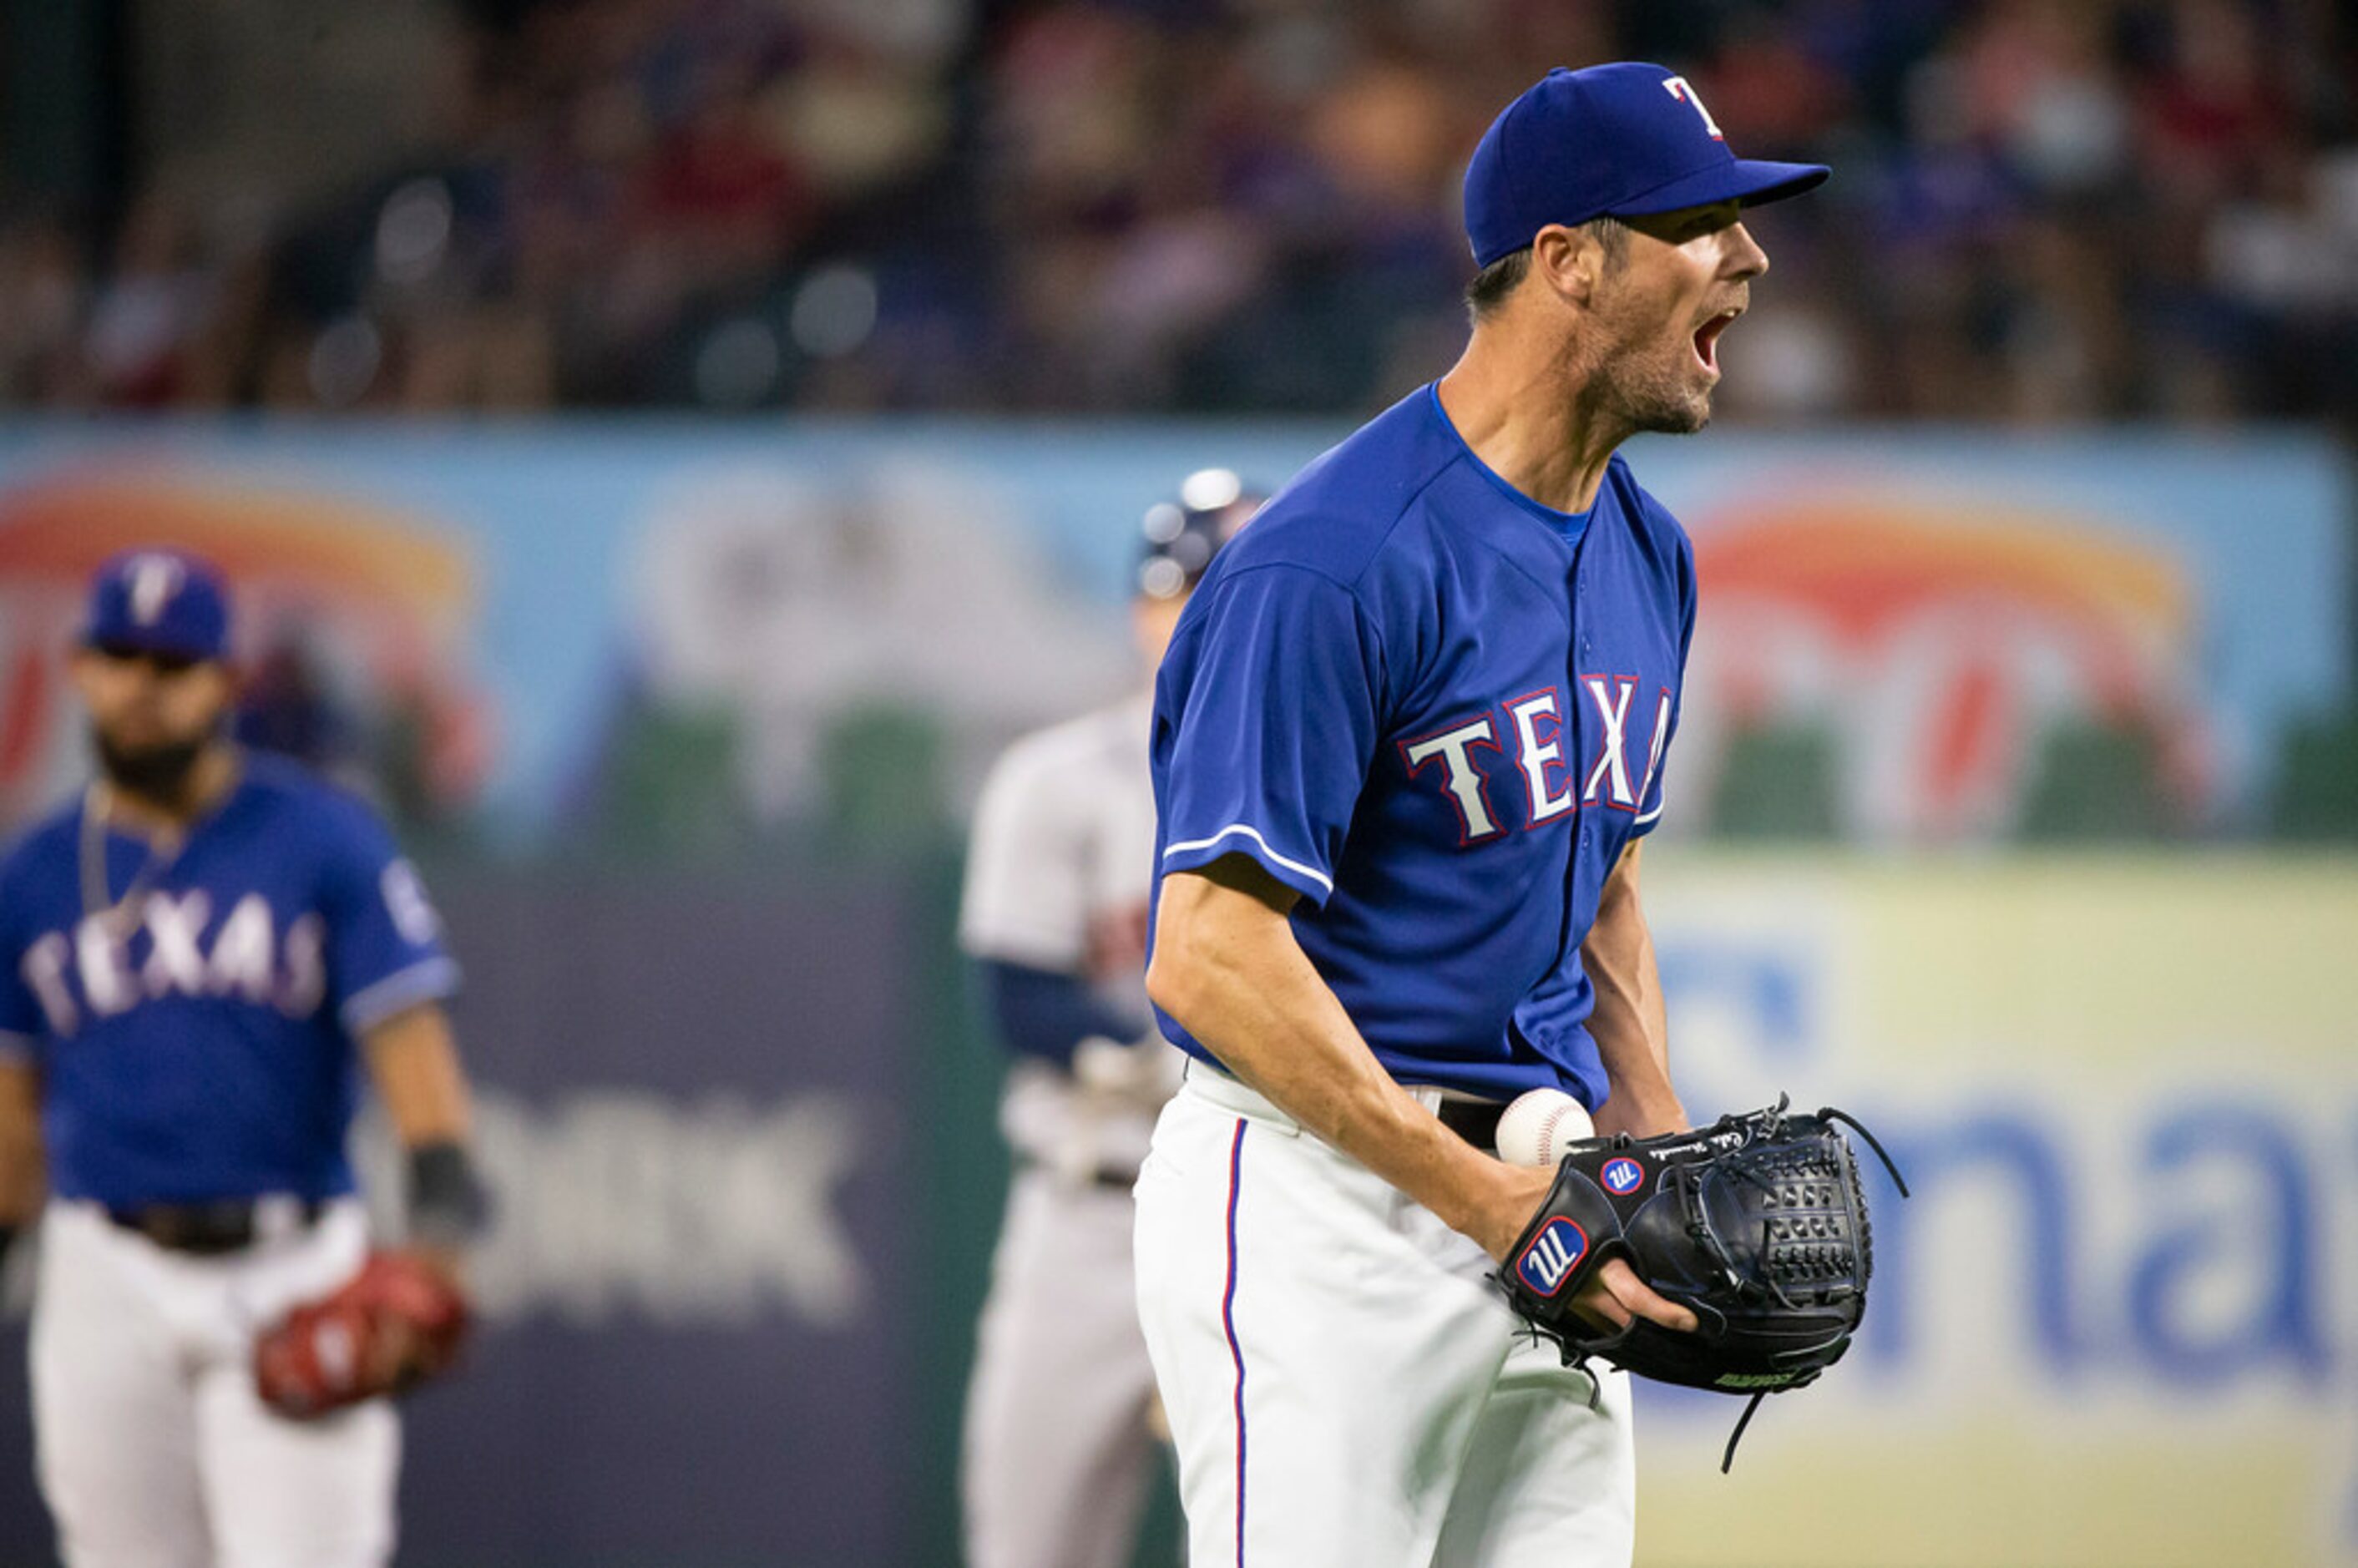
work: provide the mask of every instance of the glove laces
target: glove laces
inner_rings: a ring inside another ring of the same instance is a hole
[[[1757,1390],[1751,1395],[1735,1425],[1724,1451],[1722,1468],[1723,1476],[1730,1472],[1734,1454],[1741,1438],[1753,1417],[1770,1390],[1763,1389]]]
[[[1819,1115],[1824,1120],[1842,1123],[1856,1132],[1875,1152],[1892,1179],[1900,1196],[1905,1199],[1910,1195],[1909,1188],[1896,1162],[1871,1131],[1850,1114],[1836,1108],[1825,1107],[1820,1108]]]

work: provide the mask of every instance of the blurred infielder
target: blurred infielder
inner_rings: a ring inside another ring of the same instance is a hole
[[[1002,1107],[1002,1129],[1017,1158],[968,1396],[963,1470],[968,1562],[975,1568],[1121,1568],[1129,1560],[1157,1444],[1147,1425],[1153,1382],[1138,1326],[1130,1277],[1131,1189],[1157,1111],[1177,1085],[1182,1057],[1151,1031],[1142,979],[1154,810],[1145,759],[1150,698],[1142,688],[1133,697],[1017,741],[987,779],[973,827],[961,922],[961,943],[979,962],[1001,1035],[1014,1054]],[[1184,602],[1214,554],[1260,502],[1226,470],[1203,470],[1185,481],[1179,501],[1149,511],[1132,616],[1139,650],[1151,673]]]
[[[158,548],[116,557],[98,575],[72,678],[91,714],[99,773],[80,799],[33,828],[0,863],[0,1217],[10,1235],[39,1215],[41,1241],[30,1354],[39,1478],[70,1568],[372,1568],[391,1559],[399,1431],[383,1391],[440,1368],[465,1322],[457,1254],[484,1213],[467,1149],[468,1094],[442,1010],[458,977],[418,881],[369,808],[286,762],[246,753],[225,739],[232,695],[227,598],[218,575],[199,558]],[[364,1061],[409,1155],[411,1249],[373,1257],[344,1147]]]
[[[1310,466],[1216,562],[1178,624],[1156,687],[1152,743],[1160,877],[1149,984],[1169,1035],[1195,1059],[1157,1128],[1137,1189],[1137,1274],[1142,1323],[1174,1433],[1196,1565],[1627,1564],[1633,1550],[1634,1474],[1626,1375],[1574,1371],[1528,1337],[1488,1278],[1533,1217],[1555,1174],[1491,1157],[1501,1104],[1540,1087],[1569,1091],[1596,1111],[1601,1131],[1665,1132],[1686,1121],[1669,1078],[1658,979],[1637,888],[1641,837],[1656,824],[1696,606],[1692,551],[1678,523],[1639,486],[1615,449],[1636,432],[1699,430],[1719,373],[1715,344],[1767,265],[1739,211],[1818,184],[1823,168],[1737,160],[1685,80],[1650,65],[1554,72],[1503,111],[1475,152],[1465,180],[1475,327],[1462,361]],[[1695,1326],[1615,1259],[1574,1298],[1599,1321]],[[1569,1276],[1570,1251],[1518,1269]]]

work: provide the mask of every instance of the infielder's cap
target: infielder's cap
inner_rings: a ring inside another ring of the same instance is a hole
[[[128,649],[197,661],[219,660],[227,654],[229,637],[229,605],[224,581],[219,570],[202,558],[184,551],[158,547],[134,549],[113,557],[101,567],[92,580],[82,641],[91,647]]]
[[[1605,216],[1639,216],[1735,200],[1751,206],[1802,193],[1829,178],[1825,166],[1737,158],[1685,79],[1658,65],[1616,62],[1574,71],[1559,67],[1505,108],[1485,135],[1467,166],[1464,188],[1466,226],[1477,265],[1484,267],[1531,243],[1540,228],[1552,224],[1574,226]]]
[[[1138,592],[1148,598],[1173,599],[1187,593],[1200,580],[1215,554],[1242,527],[1267,499],[1266,493],[1245,486],[1237,474],[1225,469],[1208,469],[1191,473],[1180,487],[1178,499],[1157,503],[1146,513],[1141,522],[1142,547],[1137,579]]]

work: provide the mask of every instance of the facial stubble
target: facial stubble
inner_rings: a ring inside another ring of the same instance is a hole
[[[95,755],[107,782],[115,789],[165,809],[176,809],[185,802],[197,762],[218,732],[218,728],[189,738],[135,747],[121,745],[93,723],[92,736]]]

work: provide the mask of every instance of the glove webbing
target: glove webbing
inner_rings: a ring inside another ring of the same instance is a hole
[[[1736,1275],[1726,1245],[1712,1225],[1706,1207],[1699,1202],[1700,1182],[1684,1185],[1692,1234],[1707,1248],[1732,1285],[1741,1288],[1751,1283]],[[1858,1134],[1880,1160],[1903,1200],[1910,1192],[1895,1162],[1871,1131],[1849,1113],[1833,1107],[1822,1107],[1817,1114],[1822,1119],[1844,1125]],[[1762,1402],[1773,1390],[1762,1389],[1752,1392],[1733,1427],[1723,1454],[1722,1474],[1729,1474],[1736,1447]],[[1790,1096],[1780,1094],[1778,1105],[1752,1127],[1736,1155],[1760,1138],[1780,1134]],[[1857,1214],[1861,1233],[1858,1243],[1863,1258],[1871,1259],[1866,1210],[1862,1204]],[[1766,1185],[1765,1179],[1751,1166],[1738,1162],[1730,1166],[1735,1176]],[[1773,1275],[1765,1286],[1786,1306],[1794,1305]],[[1789,1387],[1804,1387],[1813,1378]]]

